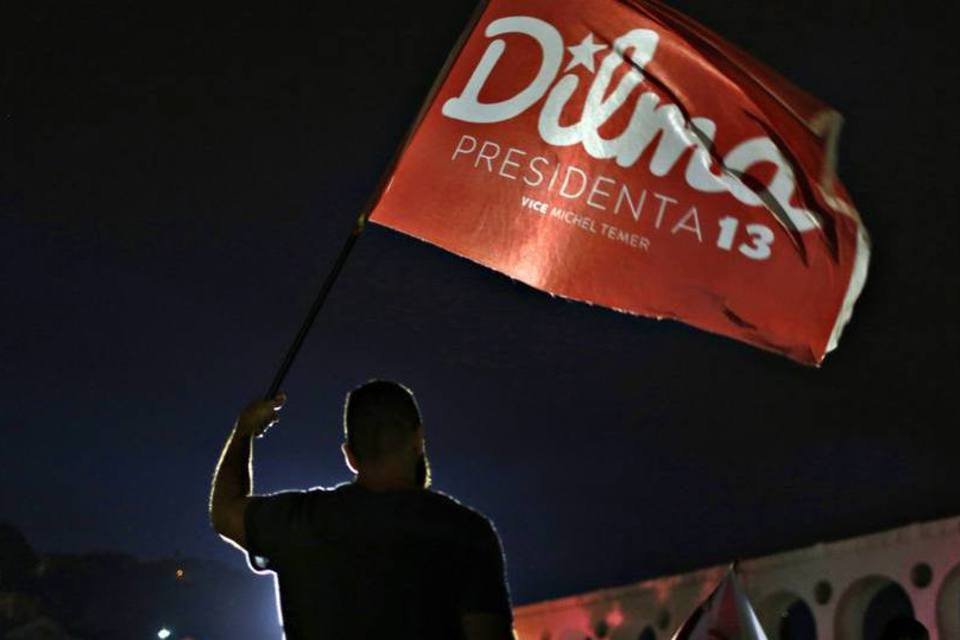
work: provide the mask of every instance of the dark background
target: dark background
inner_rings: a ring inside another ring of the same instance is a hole
[[[840,346],[819,371],[676,323],[635,318],[550,297],[428,245],[374,225],[360,241],[285,386],[290,398],[283,421],[257,448],[257,490],[332,484],[349,478],[338,453],[341,403],[347,389],[373,376],[400,379],[415,388],[425,415],[436,486],[491,515],[504,540],[514,600],[522,603],[960,513],[954,392],[958,369],[957,77],[953,26],[924,5],[891,2],[781,3],[752,2],[673,2],[840,110],[847,118],[838,167],[873,237],[874,255],[867,286]],[[313,293],[472,10],[472,1],[425,3],[259,3],[254,9],[181,10],[168,3],[4,3],[0,16],[3,73],[0,85],[0,429],[0,518],[18,524],[37,548],[49,551],[118,550],[155,558],[181,553],[243,565],[241,556],[218,540],[206,523],[206,498],[213,465],[240,405],[264,390]]]

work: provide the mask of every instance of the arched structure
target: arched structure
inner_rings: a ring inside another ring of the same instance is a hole
[[[956,564],[945,577],[938,594],[936,607],[937,627],[941,639],[960,638],[960,564]]]
[[[876,634],[890,616],[911,616],[929,630],[930,640],[960,640],[960,517],[954,517],[740,562],[738,568],[747,593],[770,640],[866,640],[863,633]],[[518,607],[514,615],[520,640],[539,640],[546,631],[553,640],[581,640],[595,637],[590,623],[617,611],[617,625],[610,625],[609,640],[635,640],[649,625],[659,640],[670,639],[675,630],[720,581],[727,567],[723,565],[684,574]]]
[[[905,590],[893,580],[883,575],[870,575],[861,578],[851,584],[843,594],[837,606],[835,617],[835,640],[880,640],[881,632],[889,620],[906,615],[912,616],[914,612],[909,596]]]
[[[789,591],[779,591],[769,595],[757,604],[755,608],[759,622],[766,632],[769,640],[817,640],[817,634],[815,617],[808,603],[796,593]]]

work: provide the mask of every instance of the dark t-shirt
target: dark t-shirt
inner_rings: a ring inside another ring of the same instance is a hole
[[[334,488],[287,492],[251,498],[245,514],[246,545],[251,566],[257,571],[274,571],[277,575],[286,640],[311,640],[331,638],[379,638],[429,640],[455,640],[462,637],[460,618],[465,613],[496,613],[510,619],[511,613],[500,540],[488,519],[447,496],[430,490],[374,492],[353,483]]]

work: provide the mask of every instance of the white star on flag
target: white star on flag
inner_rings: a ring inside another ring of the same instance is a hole
[[[564,71],[568,71],[579,65],[586,67],[591,73],[595,73],[594,58],[597,52],[607,48],[607,46],[594,43],[592,33],[590,33],[577,45],[567,47],[573,57]]]

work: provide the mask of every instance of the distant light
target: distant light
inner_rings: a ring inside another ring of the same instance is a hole
[[[178,568],[177,570],[176,568],[176,577],[178,580],[183,578],[185,574],[184,570],[182,568]]]
[[[172,634],[170,630],[166,628],[162,628],[157,632],[157,637],[161,640],[165,640],[171,636]]]
[[[625,617],[622,611],[618,607],[609,613],[608,614],[605,619],[608,625],[615,628],[623,624]]]

